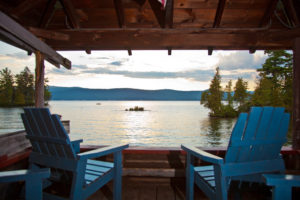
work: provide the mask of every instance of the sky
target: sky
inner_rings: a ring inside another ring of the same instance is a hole
[[[91,55],[83,51],[57,51],[72,62],[72,69],[68,70],[63,67],[58,68],[45,61],[45,75],[49,81],[48,85],[55,86],[93,88],[132,88],[152,90],[161,89],[171,89],[188,91],[195,90],[204,90],[209,88],[209,84],[215,73],[216,67],[219,67],[222,80],[222,86],[224,87],[230,79],[234,82],[241,77],[248,82],[248,90],[254,90],[257,74],[256,70],[261,67],[267,57],[263,51],[257,51],[253,54],[249,54],[249,51],[213,51],[213,55],[209,56],[206,50],[173,50],[169,57],[167,50],[155,51],[133,51],[130,57],[127,51],[92,51]],[[13,74],[18,74],[27,66],[33,73],[35,68],[35,55],[28,56],[26,52],[2,42],[0,42],[0,70],[7,68],[11,70]]]

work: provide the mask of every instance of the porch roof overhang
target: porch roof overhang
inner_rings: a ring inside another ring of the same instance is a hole
[[[277,49],[292,49],[294,39],[300,36],[300,2],[295,0],[167,0],[166,7],[162,6],[158,0],[49,0],[0,0],[0,9],[36,36],[43,39],[46,44],[56,50],[84,50],[88,53],[92,50],[160,50],[195,49],[220,50],[248,50],[252,53],[256,50]]]

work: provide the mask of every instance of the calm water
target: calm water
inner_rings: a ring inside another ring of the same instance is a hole
[[[101,145],[106,144],[129,143],[134,146],[168,146],[177,147],[183,143],[187,143],[199,146],[207,147],[216,146],[227,146],[230,134],[236,119],[212,119],[208,117],[209,110],[200,105],[198,101],[51,101],[49,107],[52,113],[56,113],[62,115],[62,120],[70,120],[71,130],[70,139],[83,139],[85,144]],[[23,129],[20,116],[23,108],[0,108],[0,133],[5,133]],[[144,107],[146,111],[142,112],[133,112],[125,111],[126,108],[134,107],[135,106]]]

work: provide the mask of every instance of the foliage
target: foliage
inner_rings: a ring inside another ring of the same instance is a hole
[[[201,102],[200,103],[211,110],[210,115],[213,116],[221,116],[222,114],[222,106],[223,108],[222,101],[223,93],[220,83],[221,85],[221,77],[219,72],[219,68],[217,66],[216,71],[216,72],[211,82],[209,90],[202,93],[201,100]]]
[[[48,103],[48,102],[51,98],[51,91],[50,93],[48,82],[49,82],[47,78],[45,78],[44,87],[44,99],[46,106]]]
[[[12,105],[13,99],[13,86],[14,82],[13,80],[13,76],[11,72],[8,68],[6,68],[1,71],[0,72],[0,106],[8,106]]]
[[[1,71],[0,72],[0,106],[25,106],[34,105],[34,75],[33,75],[28,67],[25,67],[23,71],[22,71],[18,74],[14,76],[12,75],[11,71],[6,68]],[[49,86],[47,84],[48,80],[46,78],[45,81],[45,85],[44,98],[47,105],[47,101],[51,99],[51,94],[49,90]],[[15,83],[14,81],[15,78]]]
[[[248,83],[241,78],[238,78],[238,79],[235,86],[234,90],[234,94],[233,98],[234,100],[238,105],[238,112],[247,111],[247,107],[246,105],[249,95],[249,93],[247,91],[248,87]]]
[[[23,95],[24,101],[26,105],[33,105],[34,103],[34,77],[29,68],[27,67],[25,67],[23,71],[16,75],[16,82],[17,84],[16,89],[17,91]]]
[[[272,106],[276,107],[278,106],[285,107],[289,113],[292,111],[292,96],[293,98],[292,83],[293,74],[292,65],[292,55],[286,51],[282,50],[276,51],[265,51],[268,57],[260,69],[258,69],[259,75],[254,93],[251,96],[247,91],[248,87],[248,83],[241,78],[238,78],[234,88],[234,96],[231,95],[232,81],[230,80],[224,90],[227,95],[227,104],[223,105],[221,99],[223,95],[221,90],[221,80],[219,72],[219,68],[216,69],[216,73],[211,82],[209,90],[202,93],[201,100],[201,104],[210,109],[210,116],[219,117],[234,117],[241,112],[247,112],[251,106]],[[238,105],[235,109],[233,105]]]
[[[266,60],[262,67],[263,68],[258,69],[259,75],[258,85],[255,90],[252,100],[252,104],[255,105],[280,106],[284,106],[290,113],[292,109],[292,98],[293,94],[292,89],[292,79],[293,75],[292,64],[292,54],[289,53],[283,50],[279,50],[275,51],[264,51],[269,56]]]

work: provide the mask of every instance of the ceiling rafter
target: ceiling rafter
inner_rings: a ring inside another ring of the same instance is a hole
[[[118,20],[119,27],[122,28],[125,26],[125,21],[124,10],[122,2],[122,0],[114,0],[114,4]]]
[[[20,4],[11,11],[11,15],[17,18],[19,18],[23,14],[29,10],[30,10],[36,6],[37,5],[41,3],[41,1],[37,0],[22,0]]]
[[[48,0],[47,5],[43,13],[43,15],[40,21],[39,26],[41,28],[47,28],[48,25],[53,16],[55,9],[55,5],[57,1],[58,0]]]
[[[71,24],[72,28],[79,29],[80,27],[80,25],[79,18],[73,5],[71,1],[69,0],[59,0],[62,5],[63,8]]]
[[[174,4],[174,0],[168,0],[166,4],[166,5],[165,9],[160,2],[156,0],[148,0],[149,3],[159,24],[161,28],[172,28],[173,26],[173,14]]]
[[[270,20],[276,8],[278,1],[279,0],[270,0],[269,4],[265,12],[263,17],[260,22],[259,26],[262,27],[269,23]]]
[[[225,6],[226,2],[226,0],[219,0],[218,6],[216,11],[215,20],[214,18],[213,28],[218,28],[220,25],[221,21]]]
[[[281,2],[285,5],[284,6],[285,10],[290,20],[292,20],[294,24],[294,26],[299,26],[300,24],[296,11],[294,7],[293,1],[291,0],[285,0]]]
[[[173,16],[174,4],[174,0],[168,0],[166,4],[165,11],[165,26],[168,28],[172,28],[173,26]]]
[[[165,26],[165,15],[163,10],[162,9],[162,4],[156,0],[148,0],[149,3],[159,24],[160,26],[160,27],[164,28]]]

